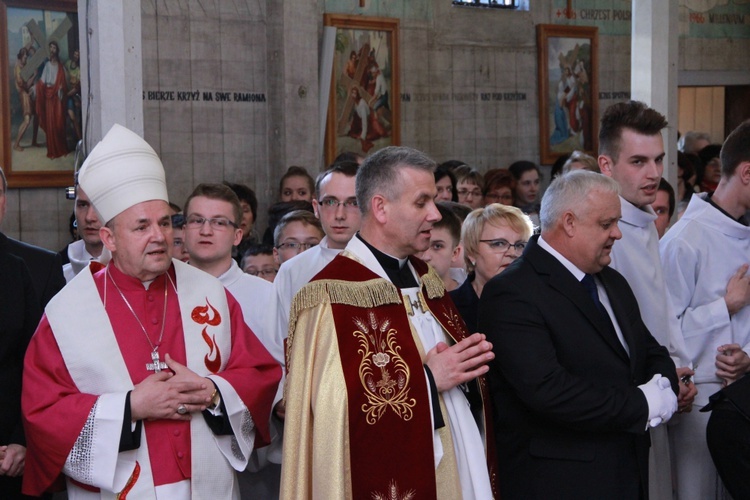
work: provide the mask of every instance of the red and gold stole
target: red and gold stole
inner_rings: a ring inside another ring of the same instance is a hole
[[[402,295],[394,285],[351,258],[339,255],[295,297],[291,310],[289,343],[294,342],[292,333],[298,312],[326,301],[331,305],[347,392],[352,493],[354,498],[388,498],[391,491],[413,498],[435,498],[437,494],[433,448],[433,428],[430,403],[421,354],[413,336]],[[421,260],[412,257],[411,261],[420,276],[420,284],[426,303],[436,318],[456,343],[466,337],[466,328],[457,310],[448,296],[438,275]],[[480,386],[485,404],[485,422],[491,424],[486,385],[482,379]],[[494,436],[485,429],[486,441],[494,445]],[[488,456],[491,463],[495,463],[494,448]],[[490,478],[496,478],[496,468],[490,467]]]

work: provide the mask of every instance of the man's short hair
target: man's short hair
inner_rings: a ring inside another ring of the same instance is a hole
[[[358,153],[350,151],[344,151],[335,158],[333,163],[349,162],[350,161],[355,162],[359,164],[364,160],[364,156]]]
[[[661,177],[658,188],[658,191],[665,191],[668,195],[668,210],[669,218],[671,219],[673,215],[675,210],[676,200],[675,192],[673,188],[666,179],[662,178]]]
[[[733,176],[740,163],[750,161],[750,119],[741,124],[733,131],[729,135],[722,146],[720,155],[721,163],[722,175],[727,178]]]
[[[258,244],[256,245],[252,245],[244,252],[242,256],[240,266],[243,270],[247,262],[247,258],[262,255],[273,256],[273,249],[270,245]]]
[[[312,212],[305,210],[295,210],[283,216],[274,229],[274,246],[277,247],[281,244],[281,234],[286,226],[294,222],[302,222],[305,226],[309,225],[313,226],[319,230],[322,238],[325,234],[319,221]]]
[[[450,208],[454,214],[458,217],[461,224],[471,212],[473,209],[466,205],[451,201],[441,201],[439,203],[446,207]]]
[[[461,236],[461,221],[446,202],[437,202],[436,206],[441,216],[441,219],[433,224],[433,229],[447,229],[453,241],[451,246],[454,248],[459,244]]]
[[[562,168],[562,174],[568,173],[571,169],[571,165],[576,162],[584,165],[584,170],[588,170],[597,173],[601,173],[597,160],[592,156],[577,150],[572,152],[568,159],[564,164]]]
[[[240,202],[246,202],[249,206],[253,215],[254,221],[257,217],[258,200],[255,192],[249,187],[243,184],[235,183],[230,183],[225,181],[224,184],[230,188],[236,195]]]
[[[599,153],[611,157],[616,163],[620,150],[620,142],[623,129],[629,129],[641,135],[652,136],[660,133],[669,124],[662,114],[639,101],[615,103],[606,110],[601,120],[599,135]]]
[[[359,164],[355,161],[342,161],[338,162],[335,162],[327,169],[318,175],[315,184],[315,194],[316,198],[320,196],[320,187],[324,179],[328,176],[334,173],[340,173],[348,177],[355,177],[359,168]]]
[[[422,152],[412,148],[406,147],[391,146],[380,150],[364,160],[357,173],[355,184],[356,196],[360,211],[364,215],[370,211],[370,202],[377,193],[389,200],[395,200],[400,196],[402,187],[399,181],[399,171],[403,168],[409,168],[426,171],[433,175],[437,164]]]
[[[171,215],[171,220],[172,228],[175,229],[182,229],[185,225],[186,222],[185,215],[181,213],[178,213]]]
[[[710,135],[704,132],[688,131],[678,140],[678,151],[685,153],[698,153],[699,149],[696,149],[696,144],[700,141],[704,141],[711,143]]]
[[[185,215],[189,217],[189,205],[192,199],[200,196],[212,199],[225,201],[231,204],[234,217],[233,223],[239,225],[241,218],[241,210],[240,201],[232,189],[228,185],[213,183],[200,183],[188,197],[185,203]]]
[[[542,232],[551,228],[556,224],[565,212],[571,211],[580,216],[587,208],[587,198],[590,192],[596,190],[618,194],[620,192],[618,183],[610,177],[584,170],[577,170],[557,177],[546,190],[541,202],[540,217]]]

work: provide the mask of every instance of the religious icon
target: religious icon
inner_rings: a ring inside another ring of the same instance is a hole
[[[398,43],[398,19],[392,19],[326,14],[324,18],[324,25],[336,27],[335,48],[326,132],[326,160],[330,163],[340,152],[351,151],[365,155],[388,146],[399,144],[399,108],[397,47]]]
[[[538,25],[539,67],[540,137],[541,164],[550,164],[563,154],[579,150],[596,156],[598,147],[597,132],[598,113],[597,64],[597,28],[553,25]]]
[[[31,0],[4,0],[0,5],[0,28],[6,43],[5,63],[0,71],[3,106],[9,116],[2,119],[0,147],[4,169],[10,185],[16,187],[39,186],[64,186],[72,183],[75,146],[82,136],[81,72],[76,1],[60,0],[56,2]]]

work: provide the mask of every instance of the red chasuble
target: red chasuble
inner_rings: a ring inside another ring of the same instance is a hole
[[[355,260],[339,255],[295,297],[295,304],[330,301],[347,392],[352,498],[371,498],[376,493],[386,494],[388,484],[398,485],[399,494],[412,494],[411,499],[437,497],[433,439],[432,411],[422,357],[412,332],[403,298],[394,286]],[[420,276],[421,286],[427,305],[442,327],[456,343],[467,336],[466,327],[438,277],[419,259],[411,258],[411,262]],[[480,386],[484,402],[484,422],[491,424],[486,384],[482,378]],[[492,448],[487,451],[490,476],[495,492],[496,456]],[[291,323],[295,323],[300,307],[293,304]],[[486,442],[495,443],[490,430],[485,428]],[[317,297],[320,285],[325,289],[325,298]],[[294,340],[289,337],[290,350]]]

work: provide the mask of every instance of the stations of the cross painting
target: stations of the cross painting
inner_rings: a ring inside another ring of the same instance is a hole
[[[39,47],[31,58],[28,59],[27,63],[21,71],[21,75],[24,80],[28,80],[49,57],[49,43],[53,41],[58,42],[67,36],[68,31],[74,26],[68,17],[65,17],[52,34],[48,38],[43,32],[35,20],[30,20],[26,25],[32,38],[39,44]]]
[[[344,71],[341,75],[341,81],[347,90],[347,95],[343,110],[337,122],[337,135],[342,135],[346,134],[349,122],[349,118],[355,105],[354,100],[351,95],[352,88],[357,88],[361,98],[365,99],[368,103],[372,102],[373,98],[361,85],[363,75],[367,69],[369,61],[368,58],[370,50],[370,45],[366,43],[359,51],[358,57],[358,61],[353,78]]]

